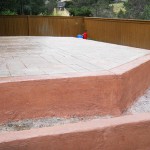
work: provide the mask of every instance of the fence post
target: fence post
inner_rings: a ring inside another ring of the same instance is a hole
[[[30,36],[30,24],[29,19],[29,15],[27,16],[27,20],[28,32],[28,36]]]

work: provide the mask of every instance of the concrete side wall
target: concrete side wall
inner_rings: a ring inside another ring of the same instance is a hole
[[[147,56],[139,58],[138,60],[135,60],[131,63],[126,64],[117,68],[110,70],[113,72],[117,75],[121,75],[119,76],[122,78],[121,82],[122,80],[121,86],[122,84],[122,90],[120,102],[118,102],[118,107],[120,107],[120,110],[123,111],[131,105],[133,104],[133,103],[136,99],[137,98],[143,94],[145,90],[149,88],[150,84],[150,55],[147,55]]]
[[[73,116],[87,116],[99,114],[118,114],[117,105],[117,100],[121,98],[119,94],[120,92],[120,84],[119,80],[115,76],[109,75],[111,76],[94,76],[67,78],[54,79],[40,80],[24,82],[12,82],[0,84],[0,103],[1,101],[0,110],[0,122],[5,122],[13,120],[17,120],[29,118],[45,117],[50,116],[60,116],[64,117]]]
[[[111,114],[112,115],[119,115],[139,96],[150,86],[150,55],[149,55],[135,61],[113,70],[114,74],[109,73],[93,75],[78,76],[74,77],[73,76],[54,78],[40,79],[35,80],[17,79],[13,78],[6,81],[1,81],[0,86],[0,123],[8,122],[8,121],[25,119],[52,116],[50,117],[57,116],[61,117],[78,116],[105,115]]]
[[[4,133],[0,135],[0,150],[34,150],[32,149],[41,150],[149,150],[150,144],[150,114],[143,114],[141,115],[137,115],[120,117],[116,118],[108,119],[99,119],[87,122],[73,124],[41,129],[35,129],[27,131],[20,131],[16,132]]]

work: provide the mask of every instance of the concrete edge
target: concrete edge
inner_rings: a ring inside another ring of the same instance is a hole
[[[52,75],[48,75],[26,76],[10,77],[1,77],[0,80],[0,84],[4,83],[15,82],[23,82],[32,81],[36,81],[40,80],[41,81],[46,80],[57,79],[74,78],[87,77],[104,76],[115,76],[120,77],[125,73],[149,61],[150,61],[150,54],[147,54],[143,56],[132,61],[122,65],[118,67],[116,67],[107,71],[106,70],[102,71],[87,73],[72,73],[62,74]]]
[[[150,54],[146,54],[146,55],[136,59],[128,63],[122,65],[118,67],[112,69],[109,71],[118,76],[121,76],[127,72],[128,72],[138,67],[143,64],[148,63],[146,62],[150,62]]]
[[[77,123],[51,127],[43,128],[20,131],[11,132],[7,132],[0,134],[0,150],[11,149],[19,150],[20,149],[29,150],[35,148],[37,149],[48,150],[49,148],[54,149],[60,149],[64,150],[72,148],[73,150],[77,150],[80,148],[84,150],[84,147],[88,146],[87,150],[91,150],[91,146],[97,143],[93,148],[93,150],[97,150],[99,148],[107,150],[113,150],[121,146],[122,148],[122,150],[126,149],[128,146],[132,149],[137,148],[145,149],[150,146],[150,141],[149,143],[150,135],[150,113],[143,113],[145,114],[130,115],[107,119],[97,119],[85,122],[81,122]],[[112,143],[112,141],[117,139],[119,140],[114,142],[116,143]],[[82,138],[86,138],[84,137],[88,138],[83,140],[87,143],[84,143]],[[135,142],[132,142],[132,138],[134,138]],[[132,145],[128,145],[131,141]],[[67,141],[68,145],[64,145]],[[138,135],[140,133],[142,134],[143,131],[143,135]],[[142,139],[138,137],[142,136]],[[124,149],[122,146],[125,145]],[[145,142],[142,144],[143,140]],[[75,145],[78,143],[80,145]],[[96,142],[95,140],[99,140]],[[99,144],[97,142],[101,142]],[[111,137],[114,136],[114,140],[113,137]]]

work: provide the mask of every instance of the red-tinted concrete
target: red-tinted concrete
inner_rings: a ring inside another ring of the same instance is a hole
[[[71,74],[55,76],[49,76],[31,77],[15,77],[5,78],[1,79],[0,84],[0,123],[8,122],[8,121],[39,117],[56,116],[66,117],[71,116],[79,116],[102,115],[118,115],[122,113],[129,105],[149,87],[150,83],[150,55],[146,55],[127,64],[121,66],[117,68],[110,70],[112,73],[105,71],[95,73],[75,74]]]
[[[146,89],[150,86],[150,55],[146,55],[145,57],[142,57],[124,65],[111,70],[111,71],[117,75],[122,79],[122,84],[121,95],[120,104],[118,101],[118,104],[120,108],[121,111],[125,110],[125,108],[128,108],[135,100],[137,98],[143,94]]]
[[[23,131],[13,132],[8,132],[0,134],[0,150],[34,150],[32,149],[41,150],[149,150],[150,146],[150,114],[143,114],[139,115],[135,115],[120,117],[109,119],[99,119],[91,121],[65,125],[39,129],[35,129]]]
[[[105,115],[119,115],[139,96],[150,86],[150,51],[142,49],[111,44],[89,40],[84,40],[76,38],[63,37],[0,37],[0,115],[0,123],[16,120],[32,118],[57,116],[61,117],[78,116]]]
[[[83,77],[74,77],[50,79],[43,80],[24,81],[4,83],[0,84],[0,93],[3,93],[0,98],[1,100],[0,113],[1,111],[0,118],[0,122],[6,122],[10,120],[18,120],[27,118],[31,118],[51,116],[72,116],[76,115],[81,116],[99,114],[118,114],[117,101],[120,97],[119,93],[120,87],[120,83],[116,76],[109,75],[101,76],[95,76],[97,75],[89,76],[88,75]],[[10,103],[6,103],[7,100]]]

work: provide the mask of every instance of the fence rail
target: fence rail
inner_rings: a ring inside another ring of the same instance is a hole
[[[111,43],[136,47],[150,49],[150,21],[135,20],[131,20],[109,19],[98,18],[84,17],[65,17],[33,16],[0,16],[0,36],[55,36],[75,36],[78,34],[84,33],[83,32],[85,28],[88,32],[88,35],[90,39],[106,42]]]

